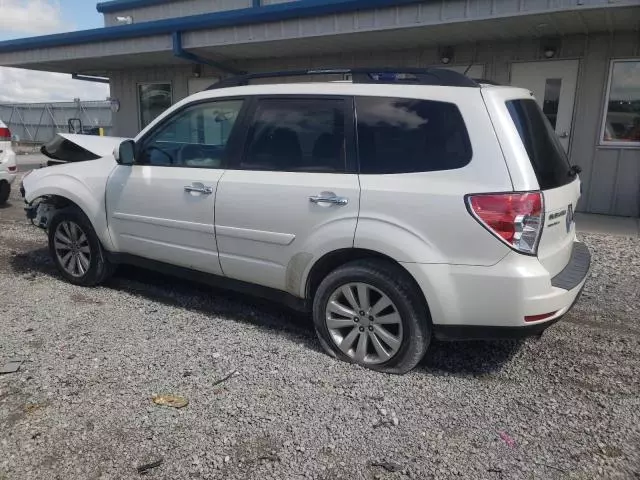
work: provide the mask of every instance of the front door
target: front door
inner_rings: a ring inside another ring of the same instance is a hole
[[[518,63],[511,64],[511,85],[527,88],[533,92],[538,103],[549,120],[560,140],[566,153],[568,152],[573,122],[573,114],[579,64],[578,60],[555,60],[549,61]]]
[[[249,119],[244,151],[238,156],[237,165],[231,165],[220,181],[216,202],[216,232],[222,269],[225,276],[299,294],[300,280],[306,266],[323,253],[323,249],[352,248],[359,208],[360,189],[353,159],[353,100],[340,97],[287,97],[265,97],[254,100]]]
[[[153,130],[137,141],[136,164],[131,166],[119,165],[109,179],[107,187],[107,210],[110,233],[118,251],[197,270],[217,274],[221,274],[214,229],[215,195],[218,182],[224,172],[227,140],[243,104],[243,100],[221,100],[197,104],[173,114]]]

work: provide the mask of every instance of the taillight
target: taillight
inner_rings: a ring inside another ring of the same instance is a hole
[[[11,133],[9,129],[5,127],[0,127],[0,141],[11,141]]]
[[[480,194],[467,196],[468,207],[473,216],[486,228],[499,239],[514,249],[523,253],[535,255],[542,230],[544,217],[543,196],[541,192],[530,192],[526,193]]]

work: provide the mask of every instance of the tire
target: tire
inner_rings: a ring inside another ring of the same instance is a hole
[[[394,374],[404,374],[414,368],[422,359],[430,343],[432,331],[430,317],[422,296],[407,272],[400,267],[384,260],[371,259],[351,262],[333,270],[320,284],[313,299],[313,318],[316,331],[320,342],[329,355],[347,362],[355,363],[377,371]],[[357,317],[350,318],[348,313],[368,306],[368,310],[357,310]],[[392,304],[381,309],[389,300]],[[360,296],[369,300],[361,301]],[[339,342],[344,348],[340,349]]]
[[[3,180],[4,181],[0,181],[0,205],[4,205],[8,201],[10,194],[11,190],[11,186],[8,182]]]
[[[60,211],[52,218],[48,230],[49,248],[50,254],[60,274],[69,282],[76,285],[89,287],[99,285],[108,279],[112,273],[114,268],[107,258],[104,250],[89,220],[83,212],[76,207],[71,207]],[[67,266],[62,262],[67,260]]]

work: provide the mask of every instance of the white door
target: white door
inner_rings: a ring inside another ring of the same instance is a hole
[[[226,276],[298,294],[300,280],[306,266],[326,249],[352,248],[358,215],[360,190],[355,165],[349,165],[353,160],[352,130],[353,126],[352,100],[328,97],[273,97],[255,100],[245,143],[246,147],[237,164],[226,171],[219,184],[216,201],[216,233],[222,269]]]
[[[565,150],[568,151],[573,122],[573,114],[579,64],[579,60],[559,60],[551,61],[516,63],[511,64],[511,84],[531,90],[534,94],[538,103],[556,131]]]
[[[109,179],[107,189],[107,210],[110,232],[119,252],[131,254],[171,264],[216,274],[221,273],[215,237],[214,220],[215,194],[218,182],[224,171],[226,144],[233,126],[243,104],[242,100],[222,100],[198,104],[175,113],[142,138],[136,141],[136,164],[131,166],[119,165]]]

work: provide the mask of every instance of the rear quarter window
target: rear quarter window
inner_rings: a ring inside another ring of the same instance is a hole
[[[472,158],[472,149],[466,126],[459,110],[455,104],[437,101],[381,97],[356,97],[357,127],[360,174],[387,174],[438,171],[456,169],[466,166]]]
[[[534,99],[518,99],[505,102],[507,108],[519,134],[530,160],[541,190],[557,188],[572,182],[574,178],[569,174],[570,166],[567,156],[553,128]]]

